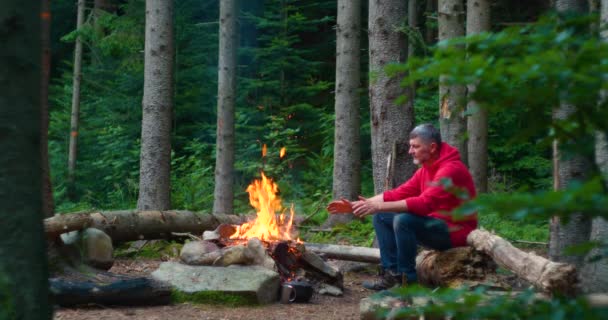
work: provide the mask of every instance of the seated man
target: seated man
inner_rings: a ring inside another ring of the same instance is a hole
[[[400,284],[417,282],[415,263],[418,244],[438,250],[445,250],[453,247],[466,246],[466,236],[477,227],[477,216],[471,215],[457,219],[451,215],[451,211],[462,203],[466,198],[474,198],[476,193],[471,174],[461,160],[459,151],[446,143],[442,143],[439,131],[431,124],[422,124],[413,129],[409,137],[409,153],[413,158],[414,163],[421,166],[408,181],[396,188],[370,198],[359,197],[359,201],[337,200],[328,204],[328,211],[333,214],[352,212],[357,218],[373,214],[373,223],[379,244],[382,266],[385,271],[379,280],[362,284],[366,288],[374,290],[383,290]],[[444,188],[446,181],[451,181],[453,188],[449,191]],[[453,189],[465,192],[465,196],[459,195]]]

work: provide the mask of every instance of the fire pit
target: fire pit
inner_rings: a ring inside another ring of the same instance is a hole
[[[276,183],[262,172],[261,179],[254,180],[247,188],[251,205],[256,209],[257,214],[255,219],[241,225],[221,225],[214,231],[204,233],[202,241],[193,241],[185,244],[180,255],[182,262],[191,265],[205,265],[219,267],[226,267],[235,265],[262,266],[277,273],[279,280],[279,287],[276,291],[276,299],[286,303],[309,301],[313,292],[341,295],[343,286],[341,273],[329,265],[320,257],[314,253],[306,250],[304,243],[299,239],[293,223],[294,219],[293,207],[283,208]]]

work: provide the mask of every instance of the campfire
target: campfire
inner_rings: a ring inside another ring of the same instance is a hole
[[[253,181],[247,188],[250,203],[256,211],[255,219],[241,225],[220,225],[215,231],[203,233],[203,241],[195,244],[187,244],[182,251],[181,258],[186,264],[224,266],[236,264],[243,265],[260,265],[277,272],[283,285],[283,290],[287,289],[287,297],[298,288],[304,288],[314,286],[317,292],[340,292],[342,288],[342,275],[336,270],[327,264],[318,256],[312,252],[306,251],[304,244],[297,236],[294,221],[295,215],[293,205],[288,208],[284,208],[280,199],[278,185],[261,170],[261,178]],[[282,158],[285,154],[285,147],[279,152]],[[265,157],[266,151],[265,144],[262,153]],[[284,291],[281,296],[286,296]]]

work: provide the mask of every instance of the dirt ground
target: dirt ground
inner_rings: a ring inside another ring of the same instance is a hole
[[[54,319],[59,320],[87,319],[130,320],[140,319],[153,320],[212,319],[216,320],[241,319],[253,319],[262,320],[271,319],[284,320],[325,319],[329,320],[346,319],[359,319],[359,301],[363,298],[369,296],[372,292],[361,287],[361,282],[374,276],[357,273],[348,273],[344,275],[344,297],[335,297],[315,294],[309,303],[282,304],[278,302],[270,305],[256,306],[229,307],[218,305],[190,304],[179,304],[164,306],[126,307],[115,307],[111,308],[96,306],[81,308],[56,308]],[[133,275],[142,275],[149,274],[157,268],[161,261],[149,260],[117,260],[110,272]]]

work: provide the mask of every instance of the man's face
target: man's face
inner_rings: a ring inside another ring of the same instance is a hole
[[[435,154],[437,149],[437,145],[435,142],[427,143],[423,142],[420,138],[414,138],[409,140],[409,153],[413,158],[413,163],[417,165],[424,164],[433,158]]]

